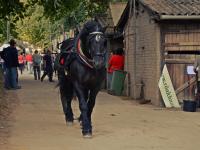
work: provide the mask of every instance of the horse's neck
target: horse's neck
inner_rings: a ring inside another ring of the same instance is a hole
[[[73,73],[79,74],[77,73],[84,72],[83,76],[84,75],[88,73],[88,72],[91,73],[101,72],[107,69],[105,67],[100,69],[95,69],[93,66],[92,68],[88,66],[83,62],[79,59],[75,59],[72,63],[71,65],[73,69],[74,68],[73,70],[69,70],[73,72],[74,70],[75,72]]]

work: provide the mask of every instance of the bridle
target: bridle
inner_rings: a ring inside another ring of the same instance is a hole
[[[81,48],[81,41],[79,37],[77,44],[77,52],[79,57],[88,67],[93,69],[94,67],[93,62],[95,62],[91,59],[87,57],[86,57]],[[100,36],[104,36],[103,32],[96,31],[89,33],[89,35],[88,40],[92,38],[94,38],[95,35],[95,40],[98,41],[98,38],[102,37]],[[95,57],[96,56],[105,57],[106,55],[106,51],[102,53],[97,53],[93,56]],[[98,36],[99,36],[100,37],[96,37]],[[100,42],[100,39],[99,40]]]
[[[94,37],[95,35],[95,39],[97,42],[100,41],[101,38],[104,37],[104,34],[101,32],[96,31],[91,33],[88,35],[92,35],[89,37],[89,39]],[[102,53],[97,53],[93,56],[99,56],[104,57],[106,55],[106,51]]]
[[[93,35],[97,35],[98,34],[103,35],[103,32],[95,31],[88,34]]]

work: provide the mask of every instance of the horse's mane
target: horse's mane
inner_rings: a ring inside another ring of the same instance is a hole
[[[91,56],[88,54],[87,45],[87,41],[88,43],[87,38],[89,35],[89,34],[95,31],[103,32],[103,29],[101,25],[97,22],[93,20],[92,20],[90,21],[89,21],[85,24],[84,25],[82,29],[79,34],[77,39],[79,40],[80,38],[81,42],[81,47],[83,51],[83,52],[86,56],[87,57],[89,58]]]
[[[74,45],[74,38],[70,38],[68,39],[63,41],[61,47],[60,46],[61,51],[67,51],[71,50],[71,49]]]
[[[83,37],[87,36],[92,32],[96,31],[103,32],[103,29],[101,25],[99,25],[101,24],[95,21],[91,20],[92,21],[89,21],[85,24],[84,24],[83,28],[80,33],[81,38],[85,38]]]

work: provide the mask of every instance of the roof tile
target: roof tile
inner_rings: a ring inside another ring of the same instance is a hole
[[[200,0],[138,0],[140,1],[146,6],[150,8],[151,10],[160,15],[162,14],[167,15],[200,15]]]

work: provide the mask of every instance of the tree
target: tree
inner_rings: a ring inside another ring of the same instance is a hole
[[[44,43],[50,43],[50,27],[51,23],[49,19],[44,17],[43,14],[43,8],[39,6],[34,6],[36,7],[31,7],[27,10],[27,14],[28,12],[30,16],[25,17],[23,20],[19,20],[16,25],[16,30],[18,34],[18,38],[21,40],[26,41],[35,45],[39,46],[43,46]]]
[[[0,19],[0,43],[4,41],[6,38],[6,21],[4,19]]]
[[[2,42],[6,41],[7,35],[7,20],[5,19],[0,19],[0,43],[4,43]],[[17,33],[15,29],[15,24],[12,20],[12,19],[11,17],[10,27],[10,31],[9,31],[11,36],[13,37],[17,37]]]
[[[129,1],[127,0],[75,0],[77,1],[71,0],[44,0],[42,4],[41,4],[44,8],[44,10],[45,16],[49,17],[54,20],[60,19],[61,18],[65,18],[65,28],[67,29],[76,27],[77,25],[89,18],[92,18],[99,15],[100,14],[105,14],[110,2]]]
[[[0,0],[0,42],[4,42],[6,40],[7,34],[7,21],[9,21],[10,26],[9,33],[13,34],[11,35],[15,37],[16,37],[15,26],[16,21],[24,17],[25,13],[25,11],[28,5],[27,5],[21,0]]]
[[[83,22],[88,18],[92,18],[97,15],[105,13],[108,6],[109,2],[114,1],[127,1],[125,0],[0,0],[0,42],[4,40],[6,36],[6,21],[9,20],[11,21],[12,30],[12,34],[19,37],[20,39],[28,41],[34,44],[40,45],[45,42],[47,44],[51,36],[55,36],[59,32],[61,24],[64,24],[66,30],[71,28],[75,28],[79,24]],[[17,22],[17,32],[13,32],[15,31],[16,20]]]
[[[25,11],[27,7],[27,5],[25,5],[25,3],[19,0],[0,0],[0,19],[9,19],[10,16],[14,17],[15,21],[16,20],[23,17]]]
[[[105,12],[106,9],[108,5],[108,1],[107,0],[103,0],[98,2],[95,2],[91,0],[77,0],[75,3],[74,0],[72,5],[62,5],[61,3],[67,0],[60,0],[59,3],[59,5],[56,5],[56,10],[47,6],[49,6],[49,3],[43,4],[43,6],[45,9],[45,16],[50,18],[52,20],[59,20],[60,18],[64,19],[64,24],[65,30],[70,30],[68,29],[74,28],[78,26],[87,19],[89,18],[93,18],[97,14]],[[52,4],[51,6],[53,6]],[[50,9],[50,13],[49,11]]]

